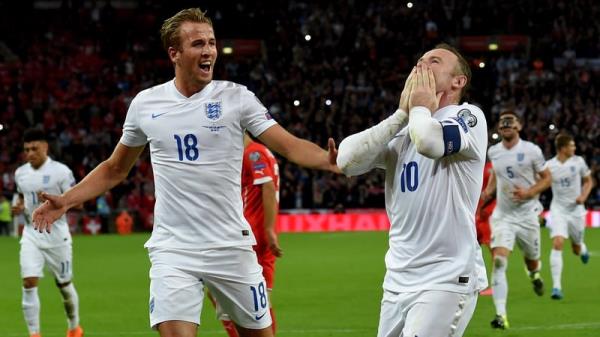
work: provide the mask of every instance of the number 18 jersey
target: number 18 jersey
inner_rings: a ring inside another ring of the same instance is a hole
[[[135,147],[149,143],[155,182],[155,193],[156,201],[152,236],[144,245],[149,248],[156,247],[176,249],[207,249],[220,247],[254,245],[255,241],[249,226],[244,218],[240,187],[243,147],[243,133],[245,128],[256,137],[276,123],[254,94],[241,85],[226,81],[212,81],[201,91],[189,97],[182,96],[172,80],[140,92],[134,99],[129,107],[120,142],[126,146]]]

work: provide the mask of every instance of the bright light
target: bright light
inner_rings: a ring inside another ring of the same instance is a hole
[[[4,128],[3,124],[0,124],[0,131],[4,129]]]
[[[300,105],[300,101],[298,100],[294,100],[293,105],[297,107],[298,106]]]
[[[306,34],[308,35],[304,35],[306,36],[304,37],[306,41],[310,41],[312,37],[310,36],[312,35]]]
[[[332,103],[333,102],[329,99],[326,99],[325,104],[328,106],[330,106]]]
[[[491,51],[495,51],[498,50],[499,47],[497,43],[491,43],[488,45],[488,49]]]
[[[409,8],[412,8],[413,7],[413,3],[411,2],[409,2],[405,5]]]
[[[492,135],[492,139],[496,140],[497,138],[498,140],[499,136],[497,133],[493,133]]]
[[[484,68],[485,66],[485,62],[481,61],[481,63],[480,61],[478,65],[479,67],[480,68]]]
[[[550,124],[549,127],[550,130],[554,130],[556,128],[554,124]]]
[[[233,48],[231,47],[223,47],[223,51],[222,49],[223,54],[232,54],[233,52]]]

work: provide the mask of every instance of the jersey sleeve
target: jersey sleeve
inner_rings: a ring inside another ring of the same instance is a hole
[[[73,174],[71,170],[70,169],[65,167],[65,169],[64,174],[62,178],[59,182],[59,186],[61,193],[63,193],[70,189],[71,187],[75,185],[76,182]]]
[[[442,120],[438,121],[431,117],[431,113],[427,108],[421,107],[415,107],[411,110],[409,120],[409,133],[419,152],[426,156],[432,158],[439,158],[457,154],[460,154],[469,159],[480,158],[484,158],[487,146],[487,127],[485,117],[480,109],[472,105],[462,105],[456,116],[449,117]],[[419,147],[424,150],[419,151]]]
[[[253,93],[244,87],[241,90],[241,99],[240,103],[241,115],[241,123],[243,128],[248,130],[253,136],[257,137],[270,127],[278,123],[272,118],[272,117],[264,106]]]
[[[120,141],[120,143],[130,147],[138,147],[146,144],[148,141],[147,137],[140,128],[139,120],[138,116],[139,100],[138,95],[132,102],[129,107],[123,127],[123,132]]]
[[[253,185],[260,185],[270,181],[274,181],[274,174],[273,169],[269,162],[267,155],[264,151],[254,150],[247,153],[247,157],[246,159],[248,164],[246,167],[249,173],[249,177]]]
[[[540,172],[548,168],[548,165],[543,155],[542,151],[538,146],[534,144],[532,149],[533,165],[535,172]]]
[[[586,177],[590,175],[591,173],[591,171],[583,158],[584,157],[579,157],[580,165],[579,164],[580,168],[579,167],[581,177]]]

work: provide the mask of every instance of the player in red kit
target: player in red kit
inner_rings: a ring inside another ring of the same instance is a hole
[[[246,132],[244,136],[244,151],[242,169],[242,197],[244,208],[244,216],[249,223],[257,242],[253,247],[256,253],[259,264],[262,266],[270,304],[272,305],[271,297],[274,279],[275,258],[282,256],[283,252],[279,245],[275,227],[279,206],[279,170],[276,158],[265,146],[252,140]],[[219,315],[229,337],[237,337],[238,335],[232,322],[225,316]],[[272,324],[273,334],[275,334],[276,327],[273,309],[269,308],[273,323]]]
[[[494,209],[496,203],[495,199],[490,200],[489,202],[484,204],[483,199],[480,199],[477,209],[476,216],[476,224],[477,240],[480,245],[486,245],[489,249],[491,238],[491,229],[489,219]],[[483,190],[487,185],[488,181],[493,169],[491,161],[486,161],[484,168],[483,179]],[[491,287],[489,287],[479,293],[482,295],[487,296],[491,296],[492,292]]]

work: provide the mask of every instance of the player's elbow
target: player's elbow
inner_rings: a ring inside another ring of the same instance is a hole
[[[417,152],[422,155],[431,159],[438,159],[444,156],[443,146],[439,146],[440,144],[433,139],[415,137],[415,147]]]
[[[336,159],[336,163],[344,175],[348,177],[359,175],[366,172],[362,169],[361,169],[363,165],[356,154],[357,148],[354,147],[358,144],[351,144],[350,137],[344,139],[340,144],[338,150],[338,154]]]

